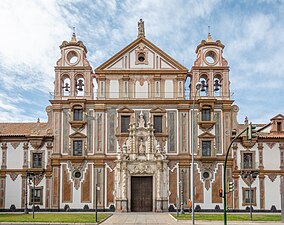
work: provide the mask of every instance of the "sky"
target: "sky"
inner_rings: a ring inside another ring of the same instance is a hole
[[[271,118],[280,113],[284,115],[284,0],[133,0],[1,0],[0,19],[0,122],[35,122],[39,117],[42,122],[47,120],[45,109],[50,104],[48,100],[53,98],[54,67],[56,62],[60,57],[59,45],[65,40],[70,41],[74,26],[77,38],[83,42],[88,50],[87,57],[94,69],[100,65],[131,42],[137,38],[137,23],[140,18],[144,19],[146,38],[190,70],[196,57],[195,50],[201,40],[206,39],[209,25],[213,40],[219,39],[225,46],[223,54],[230,66],[231,97],[240,108],[238,118],[239,123],[243,123],[246,116],[254,123],[269,123]]]

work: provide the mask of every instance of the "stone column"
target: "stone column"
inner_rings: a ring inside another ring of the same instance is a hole
[[[121,208],[122,212],[127,212],[128,210],[127,192],[127,167],[126,162],[123,162],[122,169],[122,191]]]
[[[156,194],[157,192],[156,199],[156,210],[157,212],[161,212],[162,211],[162,207],[161,190],[161,162],[157,162],[156,175]]]
[[[6,169],[7,167],[6,163],[7,161],[7,143],[2,143],[1,150],[2,148],[2,162],[1,169]]]

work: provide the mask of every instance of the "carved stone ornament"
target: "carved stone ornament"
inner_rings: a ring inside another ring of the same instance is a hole
[[[44,176],[42,175],[38,175],[40,176],[36,176],[35,179],[35,185],[38,186],[43,179]]]
[[[266,142],[267,145],[270,149],[274,148],[272,147],[277,143],[273,142]]]
[[[20,145],[20,142],[11,142],[11,146],[15,149]]]
[[[12,173],[8,173],[10,177],[12,180],[13,181],[15,181],[17,178],[19,174],[14,172],[10,172]]]
[[[246,140],[246,139],[245,135],[244,137],[242,137],[241,145],[245,148],[249,149],[253,147],[256,143],[256,141],[250,140]]]
[[[30,142],[33,148],[36,149],[40,149],[42,147],[43,143],[43,139],[33,139],[31,140],[30,141]]]
[[[152,165],[148,165],[142,162],[138,163],[140,164],[133,164],[128,166],[128,170],[130,174],[152,174],[154,173],[154,169]]]
[[[250,178],[249,177],[245,178],[242,176],[241,176],[243,181],[245,182],[248,187],[250,183]],[[253,184],[256,178],[251,178],[251,184]]]
[[[268,177],[273,183],[276,179],[277,177],[277,174],[269,174]]]
[[[73,163],[70,161],[68,161],[68,170],[71,174],[71,178],[74,184],[75,189],[78,190],[80,186],[82,179],[83,179],[83,175],[86,171],[87,166],[87,162],[85,161],[84,161],[81,163]],[[77,176],[78,173],[82,174],[79,176]]]

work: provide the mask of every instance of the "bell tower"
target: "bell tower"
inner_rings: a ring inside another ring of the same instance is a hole
[[[69,42],[65,41],[60,45],[61,53],[61,58],[57,62],[55,68],[54,96],[54,100],[62,100],[78,98],[90,99],[94,98],[93,88],[92,73],[92,69],[86,57],[87,51],[85,46],[82,41],[78,41],[74,31],[72,37]]]
[[[214,42],[209,32],[206,40],[202,40],[200,44],[196,48],[197,59],[195,60],[194,65],[191,70],[191,99],[192,99],[196,90],[196,83],[199,82],[201,83],[201,88],[197,96],[204,98],[214,98],[228,100],[230,99],[229,78],[229,69],[228,64],[222,54],[224,46],[219,39]]]

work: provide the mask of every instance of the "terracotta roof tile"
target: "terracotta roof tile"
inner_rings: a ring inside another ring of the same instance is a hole
[[[47,123],[43,123],[37,122],[35,123],[0,123],[0,136],[11,136],[18,135],[28,135],[37,134],[39,133],[46,127]]]

